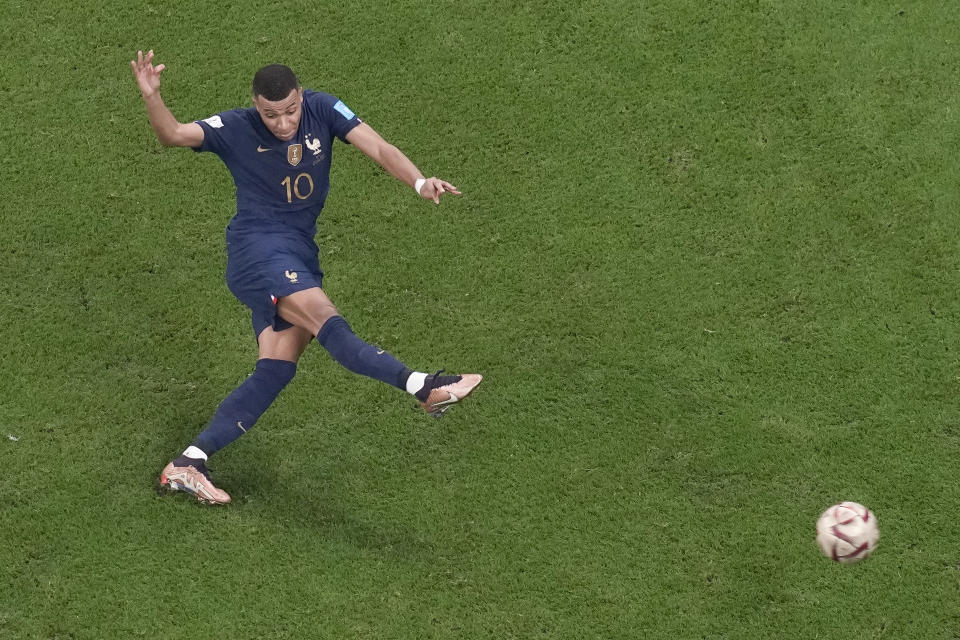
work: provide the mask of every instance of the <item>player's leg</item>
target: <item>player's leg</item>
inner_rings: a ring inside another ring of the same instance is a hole
[[[447,376],[412,371],[390,354],[358,338],[322,289],[316,286],[292,293],[279,299],[277,303],[277,312],[284,320],[317,336],[317,340],[331,355],[339,363],[350,371],[388,383],[415,396],[426,411],[438,418],[453,404],[463,399],[475,389],[483,378],[478,374]]]
[[[289,361],[296,364],[314,336],[311,332],[296,326],[291,326],[285,329],[278,331],[270,327],[265,328],[258,337],[258,358]]]
[[[209,457],[247,432],[270,406],[282,390],[294,377],[298,359],[313,336],[299,327],[291,327],[278,332],[267,326],[258,337],[258,359],[253,373],[221,403],[207,428],[199,434],[191,446],[194,453],[202,453],[204,458]]]
[[[258,336],[259,357],[254,372],[221,403],[208,425],[182,454],[168,465],[161,473],[161,484],[175,490],[185,490],[194,494],[202,501],[218,504],[230,502],[228,493],[214,487],[205,463],[209,457],[241,436],[251,428],[295,375],[296,363],[313,336],[308,331],[294,326],[278,332],[268,325]]]

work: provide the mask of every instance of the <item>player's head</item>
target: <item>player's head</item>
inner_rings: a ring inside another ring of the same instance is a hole
[[[296,76],[289,67],[278,64],[272,64],[258,70],[253,79],[253,102],[264,124],[276,138],[283,140],[291,140],[296,134],[301,116],[302,90]]]

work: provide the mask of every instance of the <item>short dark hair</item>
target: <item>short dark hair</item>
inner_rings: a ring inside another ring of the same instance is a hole
[[[262,97],[271,101],[278,101],[284,99],[294,90],[300,87],[299,81],[294,73],[289,67],[279,64],[272,64],[259,69],[256,73],[253,80],[253,95]]]

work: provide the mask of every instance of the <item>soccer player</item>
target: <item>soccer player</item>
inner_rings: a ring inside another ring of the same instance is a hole
[[[230,171],[236,186],[236,211],[227,228],[227,286],[251,310],[253,327],[258,345],[258,359],[253,373],[221,403],[204,431],[160,473],[161,486],[190,493],[203,503],[228,504],[231,496],[214,485],[206,466],[207,458],[249,430],[294,376],[299,358],[314,336],[338,363],[351,371],[388,383],[415,396],[427,414],[437,417],[470,394],[483,379],[478,373],[450,376],[413,371],[387,353],[359,339],[324,292],[315,235],[316,222],[327,196],[334,137],[353,145],[424,198],[438,204],[444,194],[461,194],[453,184],[435,177],[426,178],[412,162],[333,95],[302,88],[291,68],[276,64],[263,67],[254,75],[252,91],[253,107],[232,109],[195,122],[180,123],[165,105],[159,93],[163,64],[154,66],[152,50],[130,62],[153,129],[161,144],[217,153]]]

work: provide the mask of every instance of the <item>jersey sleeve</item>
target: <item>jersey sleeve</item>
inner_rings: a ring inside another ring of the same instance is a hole
[[[352,129],[363,122],[345,103],[334,96],[326,93],[310,91],[307,95],[312,107],[317,111],[323,120],[329,124],[331,133],[343,141],[348,143],[345,137]]]
[[[236,109],[211,116],[205,119],[196,121],[204,131],[204,141],[199,147],[192,147],[195,152],[212,152],[222,156],[228,152],[230,147],[229,143],[242,124],[243,116],[242,110]]]

